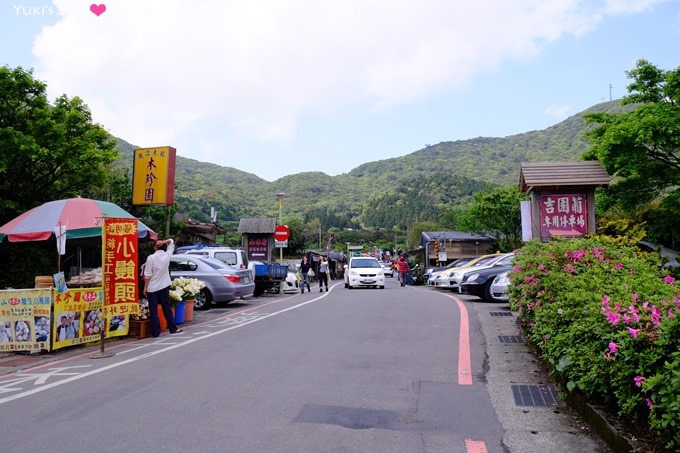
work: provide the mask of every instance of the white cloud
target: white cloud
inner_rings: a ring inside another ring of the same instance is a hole
[[[578,36],[594,28],[603,14],[632,10],[639,2],[648,7],[655,1],[609,0],[595,4],[580,0],[355,0],[310,2],[303,0],[208,0],[193,2],[186,0],[118,0],[106,3],[107,11],[97,18],[85,6],[68,0],[53,1],[65,16],[56,24],[43,30],[34,43],[37,77],[47,81],[52,96],[62,93],[84,97],[97,119],[116,135],[141,146],[194,142],[190,156],[204,161],[200,149],[212,156],[221,154],[227,163],[237,140],[253,139],[260,142],[287,143],[294,139],[300,121],[310,115],[331,115],[353,108],[380,111],[447,92],[463,90],[477,74],[492,72],[508,60],[533,58],[545,45],[567,34]],[[205,122],[214,126],[209,137],[192,137],[205,128]]]

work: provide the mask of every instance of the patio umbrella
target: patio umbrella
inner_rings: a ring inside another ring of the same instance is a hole
[[[84,198],[69,198],[45,203],[24,213],[0,227],[0,243],[6,238],[11,242],[36,241],[46,240],[55,233],[55,229],[61,226],[66,226],[66,239],[77,239],[101,236],[102,232],[103,219],[107,217],[116,218],[135,218],[132,215],[114,203]],[[158,235],[139,220],[138,223],[138,238],[156,239]]]

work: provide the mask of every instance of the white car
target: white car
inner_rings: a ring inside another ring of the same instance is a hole
[[[344,280],[345,288],[351,289],[357,287],[378,287],[384,290],[385,282],[385,277],[383,268],[381,264],[376,258],[370,257],[351,257],[349,263],[345,267]]]
[[[393,272],[392,263],[390,262],[384,262],[383,264],[382,262],[383,272],[386,278],[387,277],[391,277],[391,279],[394,275]]]
[[[509,272],[503,272],[495,277],[491,285],[490,290],[493,300],[500,302],[505,302],[509,300],[508,287],[510,283]]]

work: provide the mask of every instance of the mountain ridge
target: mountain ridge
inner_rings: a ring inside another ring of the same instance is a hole
[[[391,200],[383,210],[396,209],[407,205],[417,212],[406,212],[396,218],[412,221],[404,216],[414,216],[420,219],[436,221],[446,207],[468,202],[476,191],[500,185],[516,184],[519,178],[519,164],[523,162],[579,160],[589,146],[582,133],[588,129],[582,115],[591,112],[618,112],[626,108],[617,100],[597,104],[545,129],[515,134],[505,137],[478,137],[464,140],[446,141],[417,150],[405,155],[361,164],[348,172],[333,176],[317,171],[287,175],[270,182],[256,175],[233,168],[177,156],[175,178],[178,210],[198,220],[209,221],[210,207],[216,207],[220,220],[233,221],[244,216],[278,216],[278,204],[275,193],[286,192],[286,214],[300,216],[305,222],[316,218],[326,225],[342,227],[364,227],[391,228],[397,224],[384,224],[396,220],[394,215],[373,215],[387,199]],[[134,146],[118,137],[118,147],[122,165],[131,169]],[[409,198],[414,198],[414,190],[408,190],[409,183],[429,188],[427,193],[418,193],[418,202],[424,204],[421,211]],[[456,199],[446,199],[447,194],[456,194]]]

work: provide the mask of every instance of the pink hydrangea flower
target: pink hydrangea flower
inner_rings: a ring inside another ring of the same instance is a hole
[[[643,382],[645,381],[645,377],[644,377],[640,375],[634,377],[634,381],[636,386],[638,387],[642,387]]]
[[[675,278],[670,275],[666,275],[663,279],[663,282],[669,284],[673,284],[675,280]]]
[[[639,295],[634,293],[635,294],[632,294],[631,298],[633,302],[637,302],[639,299]]]
[[[610,342],[608,345],[609,351],[612,353],[617,353],[618,351],[618,347],[616,343],[614,342]]]
[[[622,270],[624,266],[623,263],[619,262],[617,262],[615,266],[616,269],[618,270]]]
[[[637,338],[639,331],[639,329],[635,329],[631,327],[629,327],[628,330],[628,332],[634,339]]]
[[[645,401],[647,405],[650,410],[653,409],[654,405],[653,400],[646,398]]]

